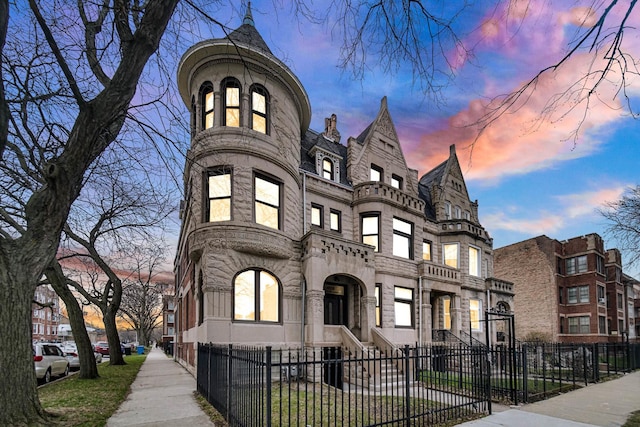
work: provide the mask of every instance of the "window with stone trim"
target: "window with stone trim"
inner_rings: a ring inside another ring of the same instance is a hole
[[[232,173],[230,168],[220,167],[209,171],[207,175],[207,196],[208,200],[207,209],[207,222],[214,222],[227,221],[231,220],[232,180]]]
[[[407,221],[394,217],[393,220],[393,255],[408,259],[413,259],[413,224]]]
[[[214,97],[213,84],[210,82],[204,82],[200,89],[201,120],[201,129],[208,129],[214,127]]]
[[[280,322],[280,305],[281,303],[279,282],[275,276],[265,270],[257,269],[250,269],[240,273],[234,278],[233,285],[234,298],[233,303],[233,318],[237,321],[265,322],[274,323]]]
[[[322,161],[322,174],[323,178],[331,180],[334,180],[334,165],[333,161],[329,158],[328,157],[324,157]]]
[[[395,320],[395,327],[399,328],[408,327],[413,327],[413,313],[414,309],[413,294],[413,289],[398,286],[394,286],[394,298]]]
[[[449,330],[451,329],[451,297],[447,296],[442,299],[443,319],[443,323],[444,329]]]
[[[370,213],[361,215],[361,237],[362,243],[367,244],[373,246],[375,252],[379,252],[380,248],[380,244],[379,235],[380,231],[379,229],[380,217],[380,213]]]
[[[257,173],[254,177],[254,215],[256,223],[275,229],[281,229],[281,194],[282,184],[276,180]]]
[[[565,264],[566,262],[566,275],[570,275],[582,273],[587,271],[587,255],[583,255],[566,259]]]
[[[584,285],[582,286],[575,286],[567,288],[567,304],[578,304],[589,303],[589,285]]]
[[[427,240],[423,240],[422,251],[422,258],[423,260],[432,261],[432,242]]]
[[[227,78],[222,82],[223,104],[223,126],[234,127],[239,127],[241,122],[241,112],[240,108],[241,92],[241,86],[238,80],[234,78]]]
[[[383,175],[383,169],[375,164],[371,164],[370,171],[370,181],[375,181],[379,182],[383,181],[384,176]]]
[[[331,208],[330,213],[330,228],[332,231],[341,232],[341,212],[337,210]]]
[[[469,304],[470,326],[472,331],[482,331],[481,322],[482,301],[478,299],[470,299]]]
[[[252,86],[250,90],[251,96],[251,122],[250,126],[254,130],[264,134],[269,134],[269,95],[266,89],[262,86],[257,84]]]
[[[573,316],[567,318],[568,324],[568,334],[590,334],[590,316]]]
[[[481,265],[480,260],[481,252],[479,248],[470,245],[468,249],[469,265],[469,275],[479,277],[481,276],[480,265]]]
[[[403,190],[403,178],[395,174],[392,174],[391,181],[391,186],[397,189]]]
[[[317,226],[315,227],[323,228],[323,206],[313,203],[312,202],[311,209],[311,222],[312,226]]]
[[[444,264],[454,268],[459,268],[459,243],[444,243],[443,246],[443,262]]]

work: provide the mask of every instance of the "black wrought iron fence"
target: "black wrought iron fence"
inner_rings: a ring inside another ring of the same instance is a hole
[[[269,347],[255,348],[226,345],[198,344],[197,389],[227,420],[231,426],[413,426],[436,425],[490,411],[488,395],[486,352],[462,345],[451,346],[444,351],[440,346],[412,347],[408,346],[385,353],[372,349],[356,352],[340,347],[329,347],[300,350],[274,350]]]
[[[398,348],[386,353],[373,349],[355,352],[341,347],[310,348],[302,350],[275,350],[267,348],[224,345],[198,344],[197,389],[227,420],[231,426],[410,426],[435,425],[491,411],[491,401],[516,404],[536,401],[618,374],[640,368],[640,344],[586,344],[520,343],[515,348],[505,345],[486,346],[445,343],[435,343],[430,345]]]
[[[598,381],[606,377],[632,371],[640,368],[640,359],[633,356],[640,351],[640,345],[624,343],[598,343],[576,344],[546,343],[536,342],[531,343],[523,342],[513,349],[500,345],[492,346],[489,350],[492,367],[491,372],[492,398],[497,401],[516,404],[536,401]]]

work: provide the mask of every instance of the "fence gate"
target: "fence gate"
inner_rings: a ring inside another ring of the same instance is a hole
[[[485,319],[486,325],[485,329],[489,367],[488,371],[491,396],[499,397],[503,399],[507,398],[516,405],[518,404],[518,389],[517,385],[518,377],[514,316],[513,312],[507,312],[503,306],[499,305],[495,308],[490,309],[485,312]]]

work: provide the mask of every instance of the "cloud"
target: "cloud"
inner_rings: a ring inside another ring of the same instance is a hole
[[[627,186],[623,185],[616,185],[609,188],[603,188],[581,193],[554,196],[557,206],[554,208],[532,212],[530,208],[523,209],[516,206],[512,206],[502,209],[498,212],[482,216],[482,223],[488,230],[502,230],[516,232],[528,235],[537,235],[544,234],[551,235],[574,223],[578,220],[597,215],[597,209],[603,207],[605,203],[620,199]]]
[[[499,104],[507,98],[500,95],[518,92],[539,71],[561,59],[580,28],[592,26],[597,16],[589,7],[562,8],[562,4],[531,0],[510,2],[506,9],[493,11],[483,19],[479,29],[464,43],[476,46],[477,61],[491,64],[476,75],[475,81],[484,83],[482,97],[470,98],[465,108],[438,123],[426,133],[417,129],[402,136],[409,140],[407,158],[414,159],[411,167],[428,171],[448,157],[448,146],[455,144],[466,178],[492,184],[508,177],[556,167],[567,161],[596,154],[613,133],[619,121],[627,119],[626,100],[619,91],[623,80],[620,71],[613,68],[605,80],[599,82],[599,71],[605,67],[602,51],[596,54],[576,51],[558,69],[550,69],[522,91],[520,98],[508,109]],[[625,91],[630,97],[640,93],[638,77],[626,72]],[[640,44],[634,42],[632,33],[627,33],[623,51],[640,58]],[[623,10],[612,11],[609,25],[620,21]],[[639,11],[635,11],[633,19],[638,18]]]

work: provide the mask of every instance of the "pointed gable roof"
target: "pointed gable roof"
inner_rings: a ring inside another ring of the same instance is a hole
[[[459,162],[455,150],[455,145],[450,145],[450,156],[443,162],[430,171],[425,174],[420,178],[419,185],[419,195],[425,202],[425,214],[428,218],[436,220],[435,203],[438,200],[432,200],[434,193],[433,188],[437,187],[443,190],[447,183],[449,177],[452,176],[458,179],[462,182],[464,193],[468,199],[468,193]]]
[[[374,120],[356,139],[363,145],[368,139],[370,139],[374,131],[378,131],[389,138],[395,141],[398,141],[397,133],[388,109],[387,98],[385,95],[381,101],[380,108],[378,114]]]

